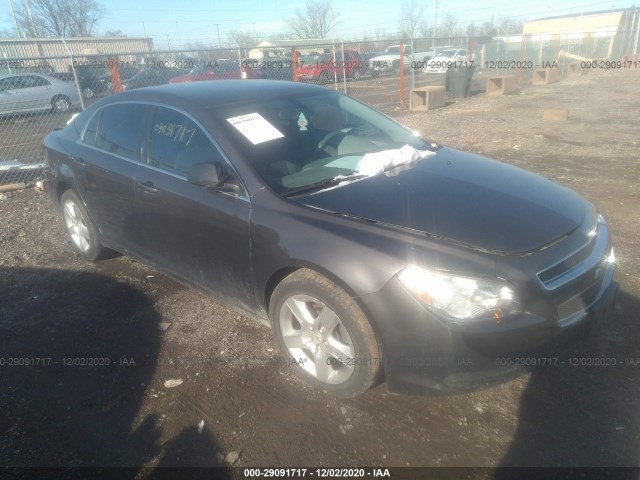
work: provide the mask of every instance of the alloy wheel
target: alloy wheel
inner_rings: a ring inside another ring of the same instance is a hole
[[[78,249],[83,252],[88,251],[91,246],[89,230],[87,224],[81,211],[75,202],[68,200],[64,203],[63,212],[65,223],[72,240]]]
[[[320,300],[309,295],[297,294],[288,298],[282,306],[279,317],[280,328],[283,340],[293,360],[308,373],[321,382],[332,384],[340,384],[346,382],[351,376],[354,370],[353,359],[355,352],[352,339],[344,325],[336,313]]]

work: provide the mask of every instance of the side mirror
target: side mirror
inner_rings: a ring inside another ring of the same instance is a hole
[[[201,163],[195,164],[190,168],[188,176],[188,181],[196,185],[202,186],[206,188],[217,188],[223,186],[226,177],[225,169],[223,165],[217,162],[208,162],[206,163]]]

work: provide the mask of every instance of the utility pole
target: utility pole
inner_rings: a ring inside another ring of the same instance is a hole
[[[221,48],[221,43],[219,27],[222,24],[217,23],[213,25],[215,25],[217,29],[217,34],[218,38],[219,48]]]
[[[20,37],[22,36],[19,29],[13,5],[12,0],[9,0],[9,3],[13,19],[15,28],[17,33],[17,36]]]
[[[437,34],[437,20],[438,12],[439,0],[435,0],[435,9],[434,26],[432,42],[432,48],[435,48],[435,38]]]
[[[25,4],[27,9],[29,19],[33,37],[37,37],[38,36],[36,31],[35,26],[33,19],[32,14],[30,7],[29,0],[25,0]]]

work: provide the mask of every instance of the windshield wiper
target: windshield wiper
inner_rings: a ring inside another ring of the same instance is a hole
[[[294,196],[299,194],[308,193],[315,191],[320,190],[327,188],[331,186],[337,185],[343,182],[347,182],[361,178],[367,177],[367,175],[354,174],[356,175],[343,176],[339,176],[310,184],[298,187],[290,190],[282,194],[285,197],[289,197]]]

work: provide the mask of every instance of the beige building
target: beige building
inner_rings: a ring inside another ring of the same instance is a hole
[[[620,31],[631,30],[633,26],[634,16],[638,10],[622,9],[618,10],[586,13],[579,15],[570,15],[551,17],[525,22],[523,28],[523,35],[547,35],[556,37],[559,35],[564,38],[573,39],[589,36],[601,38],[615,36]]]
[[[116,37],[88,37],[84,38],[68,38],[63,40],[52,38],[35,38],[31,39],[17,38],[0,39],[0,66],[14,66],[20,68],[27,68],[44,64],[45,62],[50,65],[57,71],[66,71],[70,63],[69,59],[71,55],[77,61],[103,60],[111,56],[117,56],[118,61],[136,61],[153,51],[153,42],[151,38]]]
[[[640,8],[626,8],[622,9],[593,12],[586,12],[580,15],[568,15],[546,18],[525,22],[523,26],[523,36],[527,42],[534,44],[538,43],[542,47],[552,45],[556,45],[564,50],[591,58],[619,59],[624,55],[638,51],[638,46],[640,30]]]

